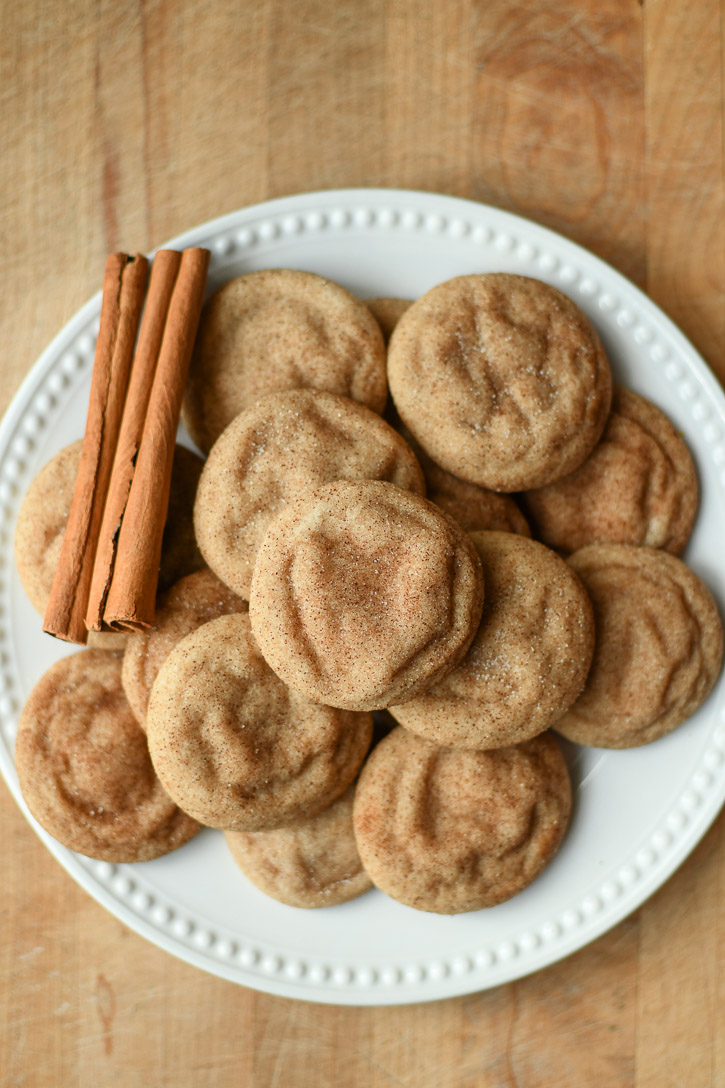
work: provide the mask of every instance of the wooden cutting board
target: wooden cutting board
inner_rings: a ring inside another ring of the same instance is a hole
[[[448,0],[205,0],[6,0],[1,6],[0,234],[2,241],[0,408],[5,406],[43,346],[99,285],[105,254],[112,249],[147,249],[199,222],[261,199],[299,191],[348,186],[412,187],[470,197],[522,213],[582,243],[644,287],[688,334],[721,378],[725,378],[725,262],[723,166],[723,5],[716,0]],[[721,818],[676,876],[633,916],[588,948],[531,978],[479,995],[425,1006],[362,1010],[316,1006],[261,995],[206,976],[130,933],[75,886],[36,839],[4,788],[0,788],[2,878],[0,893],[0,1083],[35,1088],[278,1086],[289,1088],[583,1088],[695,1088],[725,1085],[725,819]]]

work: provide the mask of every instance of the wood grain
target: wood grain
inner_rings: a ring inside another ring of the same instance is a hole
[[[636,280],[671,314],[725,379],[725,258],[723,204],[723,0],[386,0],[201,2],[197,0],[8,0],[0,6],[0,232],[3,268],[1,409],[44,346],[98,285],[108,250],[150,248],[183,229],[256,200],[315,188],[390,185],[467,195],[523,213],[581,242]],[[640,911],[578,954],[526,980],[458,1000],[392,1009],[333,1008],[277,999],[219,981],[179,962],[128,931],[75,886],[37,840],[5,790],[0,790],[3,874],[0,899],[0,1083],[17,1088],[149,1088],[269,1088],[581,1088],[702,1088],[725,1085],[725,819],[721,817],[685,865]]]

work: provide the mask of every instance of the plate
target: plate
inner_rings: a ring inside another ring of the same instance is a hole
[[[577,950],[625,917],[665,881],[706,832],[725,799],[725,675],[699,712],[669,736],[645,748],[621,752],[566,747],[575,788],[575,808],[570,830],[559,853],[538,880],[515,899],[489,910],[447,918],[413,911],[374,891],[353,902],[316,911],[299,911],[266,898],[237,871],[220,832],[206,831],[174,854],[146,864],[116,865],[88,860],[63,848],[36,826],[19,795],[12,754],[18,713],[34,682],[67,648],[46,636],[14,573],[12,546],[17,509],[33,476],[57,450],[83,433],[100,307],[100,292],[73,317],[37,362],[20,389],[0,427],[0,767],[20,807],[52,853],[81,886],[131,929],[186,961],[223,978],[274,994],[336,1004],[375,1005],[427,1001],[476,991],[527,975]],[[516,272],[546,280],[572,297],[598,327],[618,379],[657,402],[683,432],[695,457],[702,487],[701,510],[685,559],[710,587],[721,607],[725,598],[725,569],[720,558],[725,530],[725,395],[704,362],[670,320],[631,283],[585,250],[529,221],[482,205],[432,194],[386,190],[350,190],[299,195],[240,210],[171,240],[171,247],[202,245],[212,250],[208,290],[243,272],[268,267],[308,269],[335,279],[363,298],[379,295],[414,297],[451,276],[478,271]]]

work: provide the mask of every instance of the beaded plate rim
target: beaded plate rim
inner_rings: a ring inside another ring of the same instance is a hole
[[[527,975],[578,950],[622,920],[665,882],[705,834],[725,801],[725,676],[710,697],[710,726],[695,770],[647,840],[581,898],[516,937],[453,957],[376,965],[305,960],[276,948],[253,944],[237,933],[224,932],[146,890],[128,866],[92,861],[61,847],[34,822],[19,792],[12,753],[20,690],[12,634],[3,620],[8,614],[12,542],[9,531],[26,485],[24,459],[73,391],[73,383],[92,362],[101,297],[100,291],[75,314],[44,351],[19,388],[0,425],[0,753],[0,768],[21,810],[52,854],[87,892],[130,928],[177,957],[220,977],[278,995],[335,1004],[376,1005],[426,1001],[478,991]],[[615,323],[663,372],[689,410],[718,473],[721,501],[725,495],[725,394],[699,354],[666,315],[628,279],[575,243],[522,217],[470,201],[425,192],[363,189],[306,193],[254,205],[207,222],[170,240],[169,247],[204,245],[211,249],[210,274],[218,273],[246,252],[281,239],[331,232],[400,231],[447,237],[454,242],[520,258],[523,271],[552,281],[573,298],[595,302],[604,322]],[[618,289],[602,288],[601,279]]]

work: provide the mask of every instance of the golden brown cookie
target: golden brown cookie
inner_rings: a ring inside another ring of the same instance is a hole
[[[198,824],[171,802],[153,771],[144,734],[138,726],[122,691],[120,655],[102,650],[84,650],[57,661],[35,685],[20,716],[15,757],[20,786],[29,809],[44,829],[62,844],[90,857],[113,862],[134,862],[153,859],[180,847],[198,831]]]
[[[389,708],[396,719],[405,727],[438,744],[466,748],[492,749],[517,744],[544,731],[572,705],[584,686],[594,653],[594,624],[591,604],[580,580],[565,561],[543,545],[515,534],[496,532],[476,532],[470,535],[479,553],[484,572],[486,597],[480,626],[464,660],[435,686],[411,701]]]
[[[218,439],[210,453],[200,480],[194,515],[198,542],[207,563],[226,584],[246,599],[249,595],[256,553],[270,522],[286,504],[323,484],[337,480],[381,479],[424,495],[425,485],[421,469],[407,442],[378,415],[345,397],[304,388],[270,395],[235,418]]]
[[[681,554],[692,530],[698,503],[698,482],[692,457],[683,439],[663,412],[645,398],[623,387],[615,387],[611,413],[601,439],[585,462],[570,475],[541,489],[527,492],[523,500],[537,531],[537,537],[553,548],[568,553],[593,543],[619,543],[644,545]]]
[[[353,818],[358,849],[365,868],[376,886],[389,896],[416,909],[445,914],[454,914],[493,906],[513,897],[531,883],[553,857],[565,833],[571,810],[571,786],[564,759],[550,734],[543,734],[519,746],[484,752],[440,747],[399,727],[377,745],[365,764],[356,789]]]
[[[596,646],[590,675],[580,698],[554,726],[559,733],[576,743],[605,748],[627,748],[647,744],[670,732],[695,712],[710,692],[720,671],[723,651],[723,631],[716,604],[704,583],[678,559],[663,551],[628,545],[591,545],[571,555],[569,562],[580,576],[593,603],[596,631]]]
[[[392,297],[379,297],[366,300],[366,304],[379,324],[385,343],[387,344],[394,329],[402,315],[412,304],[410,300]]]
[[[227,830],[246,831],[269,830],[314,816],[340,796],[355,777],[369,747],[372,731],[372,717],[320,706],[289,690],[267,666],[252,636],[247,614],[218,617],[191,633],[175,646],[161,667],[153,687],[146,718],[149,747],[156,771],[171,796],[202,823]]]
[[[58,561],[76,482],[81,453],[82,439],[62,449],[43,467],[29,487],[19,512],[15,538],[15,559],[20,581],[32,604],[41,615],[45,613]],[[158,589],[163,590],[185,575],[205,565],[195,541],[193,526],[193,508],[196,489],[203,462],[197,455],[178,444],[175,451],[168,514],[163,540]],[[89,639],[106,648],[123,648],[126,636],[110,632],[92,632]]]
[[[354,787],[350,786],[340,798],[316,816],[287,827],[265,832],[226,832],[226,840],[235,861],[244,874],[263,892],[276,900],[294,907],[315,908],[339,904],[358,897],[372,887],[372,882],[363,869],[355,842],[352,821]]]
[[[191,364],[183,416],[190,434],[199,447],[206,453],[233,418],[268,393],[298,388],[316,388],[349,397],[381,413],[386,401],[385,348],[379,326],[365,304],[334,282],[308,272],[278,269],[253,272],[226,283],[213,295],[204,308]]]
[[[185,636],[211,620],[226,614],[247,611],[248,605],[215,577],[211,571],[204,569],[179,580],[166,594],[157,610],[153,628],[129,633],[123,660],[122,679],[125,694],[137,720],[143,728],[152,686],[162,664],[175,645]]]
[[[388,374],[391,394],[402,421],[433,460],[454,475],[492,490],[510,492],[542,486],[573,471],[590,453],[602,433],[610,407],[611,377],[608,362],[594,327],[569,298],[543,282],[519,276],[495,273],[457,277],[437,286],[418,299],[401,318],[391,338],[388,354]]]
[[[249,605],[252,628],[265,658],[285,683],[316,701],[350,709],[377,709],[409,699],[436,683],[461,660],[472,640],[480,618],[483,596],[481,565],[472,542],[453,520],[421,497],[384,482],[339,482],[322,487],[286,507],[270,526],[259,549]]]

